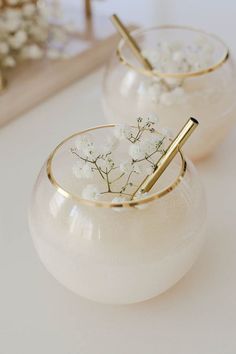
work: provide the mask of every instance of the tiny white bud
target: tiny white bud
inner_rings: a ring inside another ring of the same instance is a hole
[[[2,62],[3,66],[8,67],[13,67],[17,64],[16,63],[15,59],[11,56],[8,56],[4,58]]]
[[[3,42],[0,42],[0,54],[4,54],[4,55],[8,53],[9,51],[9,45],[5,42],[1,41]]]
[[[22,56],[25,58],[31,59],[34,60],[42,58],[43,54],[43,50],[37,45],[35,44],[31,44],[33,45],[29,45],[23,48],[22,52]]]
[[[90,200],[94,200],[98,199],[100,194],[99,193],[95,185],[90,184],[88,185],[83,189],[82,194],[82,198]]]
[[[177,51],[173,53],[173,60],[178,63],[182,61],[184,58],[184,53],[181,51]]]
[[[161,133],[162,135],[168,138],[172,138],[173,137],[173,133],[171,129],[167,128],[162,128]]]
[[[60,51],[59,51],[55,49],[49,49],[46,54],[47,54],[47,56],[49,59],[54,60],[60,59],[61,55]]]
[[[34,15],[36,11],[36,7],[35,4],[31,3],[26,3],[22,8],[22,12],[25,17],[30,17]]]
[[[6,0],[7,4],[12,5],[10,6],[14,6],[18,4],[19,4],[20,1],[18,0]]]
[[[14,49],[18,49],[21,48],[24,43],[25,43],[27,39],[27,35],[25,31],[21,30],[18,30],[14,35],[9,37],[9,42],[10,46]]]
[[[159,123],[159,119],[157,115],[158,114],[156,114],[153,112],[148,115],[150,121],[156,123],[154,124],[158,124]]]

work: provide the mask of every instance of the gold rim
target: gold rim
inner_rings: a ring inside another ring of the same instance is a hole
[[[217,69],[221,66],[228,60],[229,56],[229,50],[225,43],[217,36],[213,34],[208,33],[201,30],[186,26],[168,25],[164,25],[162,26],[158,26],[145,29],[136,30],[132,32],[132,35],[138,35],[152,30],[173,29],[178,29],[187,30],[201,34],[212,38],[222,44],[224,48],[224,52],[221,58],[213,65],[204,69],[196,71],[180,73],[175,73],[171,72],[167,73],[160,72],[157,70],[153,70],[151,71],[141,67],[137,67],[129,63],[123,55],[122,52],[122,48],[125,42],[126,41],[122,39],[119,43],[117,48],[116,53],[120,62],[130,68],[144,75],[149,76],[157,76],[161,78],[166,78],[170,77],[175,78],[181,78],[194,77],[202,75],[207,74]]]
[[[164,196],[170,192],[178,186],[182,179],[185,174],[187,168],[187,164],[180,150],[179,151],[180,156],[182,161],[179,175],[173,183],[166,188],[157,193],[142,199],[138,200],[127,201],[120,203],[114,203],[103,201],[92,200],[84,199],[75,194],[71,193],[61,185],[58,183],[52,171],[52,163],[55,156],[58,150],[67,142],[75,137],[94,130],[116,126],[116,124],[109,124],[107,125],[102,125],[87,129],[76,133],[68,137],[61,142],[53,151],[48,158],[46,167],[47,171],[47,175],[49,180],[55,189],[62,195],[67,198],[73,199],[80,203],[88,206],[92,206],[108,208],[123,208],[121,207],[128,208],[133,207],[151,202]]]

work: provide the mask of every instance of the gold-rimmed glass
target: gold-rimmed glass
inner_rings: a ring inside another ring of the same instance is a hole
[[[234,97],[236,93],[235,66],[232,57],[223,41],[214,35],[198,30],[181,26],[163,26],[134,31],[132,35],[143,50],[154,49],[159,41],[165,41],[170,43],[178,41],[187,45],[201,38],[213,47],[212,62],[198,70],[187,72],[160,72],[155,69],[151,72],[140,65],[135,58],[126,42],[121,40],[116,51],[110,59],[105,72],[103,86],[103,105],[106,118],[112,122],[132,124],[137,116],[146,116],[151,113],[158,114],[162,127],[169,127],[175,135],[190,115],[199,119],[200,125],[198,130],[189,144],[184,150],[188,156],[196,160],[204,157],[214,150],[223,139],[235,121],[236,105]],[[154,98],[156,94],[150,93],[150,87],[156,78],[181,79],[185,94],[185,99],[171,104],[164,104]]]
[[[67,287],[80,295],[96,301],[107,303],[129,303],[141,301],[153,297],[166,290],[180,279],[189,269],[196,259],[204,240],[205,206],[203,191],[194,167],[191,162],[186,162],[180,152],[163,175],[151,194],[142,200],[119,203],[111,203],[110,201],[88,200],[81,198],[81,188],[91,182],[87,180],[77,180],[72,172],[73,160],[70,149],[79,135],[92,134],[101,144],[114,128],[114,124],[94,128],[76,134],[66,139],[54,150],[45,163],[39,175],[33,191],[29,214],[30,228],[36,249],[44,265],[57,280]]]

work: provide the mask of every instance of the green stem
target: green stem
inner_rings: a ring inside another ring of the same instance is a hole
[[[108,175],[107,171],[107,167],[106,170],[106,174],[105,172],[107,185],[108,188],[108,192],[111,192],[110,184]]]
[[[117,181],[125,175],[125,172],[123,172],[120,176],[116,178],[112,181],[109,183],[111,184]]]
[[[95,165],[96,167],[96,169],[99,173],[103,180],[104,179],[105,179],[102,173],[100,168],[97,164],[97,159],[98,161],[99,155],[94,161],[84,158],[77,153],[76,151],[72,150],[71,149],[72,154],[74,154],[79,158],[84,161]]]
[[[94,163],[97,169],[97,170],[103,179],[105,179],[101,171],[101,170],[97,164],[96,160]]]

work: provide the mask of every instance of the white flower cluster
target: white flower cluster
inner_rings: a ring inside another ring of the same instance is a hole
[[[99,194],[100,195],[98,190],[95,185],[89,184],[83,189],[82,193],[82,197],[85,199],[91,200],[95,200],[99,198]]]
[[[197,71],[206,68],[212,64],[214,49],[213,45],[203,36],[198,38],[190,44],[186,44],[183,42],[170,42],[170,43],[162,41],[158,42],[156,48],[143,50],[143,55],[148,58],[157,71],[164,73],[188,73]],[[184,79],[171,77],[165,78],[161,78],[156,76],[145,87],[141,86],[139,89],[139,95],[148,95],[153,102],[168,106],[175,104],[182,103],[187,100],[187,94],[184,88]]]
[[[78,178],[91,178],[93,176],[93,172],[91,166],[87,163],[86,163],[82,160],[77,160],[73,167],[73,171],[74,175]]]
[[[51,24],[50,21],[53,15],[52,5],[42,2],[31,0],[6,0],[3,2],[0,0],[0,69],[6,67],[10,68],[15,66],[19,60],[31,59],[32,60],[41,59],[44,55],[51,59],[55,59],[67,57],[67,56],[63,51],[67,37],[67,29]],[[58,45],[53,47],[48,45],[49,39],[51,43],[55,43]]]
[[[93,136],[88,133],[77,138],[75,146],[71,151],[76,160],[72,168],[74,176],[78,178],[88,179],[98,181],[97,185],[89,183],[82,191],[82,197],[86,199],[97,199],[106,194],[114,195],[112,202],[117,203],[129,200],[142,198],[145,195],[134,195],[134,191],[143,179],[142,175],[145,176],[151,174],[155,170],[157,161],[165,152],[166,143],[170,138],[167,131],[161,133],[156,130],[156,125],[158,121],[155,115],[151,115],[148,119],[137,118],[137,126],[133,127],[126,125],[117,125],[113,130],[113,136],[109,136],[103,144],[99,145],[95,142]],[[119,153],[117,153],[118,147],[123,151],[121,155],[123,160],[118,160]],[[104,191],[98,191],[98,186],[103,185]],[[136,178],[140,175],[139,179]]]

